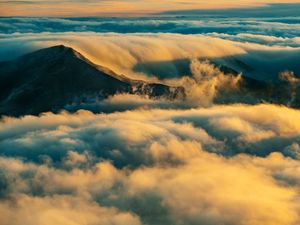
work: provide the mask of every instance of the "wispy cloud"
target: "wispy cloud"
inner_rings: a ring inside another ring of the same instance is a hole
[[[12,0],[1,1],[2,9],[0,11],[0,15],[5,16],[59,16],[75,16],[116,15],[144,15],[156,12],[156,13],[169,10],[179,10],[202,9],[242,8],[262,6],[275,3],[300,3],[296,0],[281,1],[283,0],[244,0],[240,1],[228,0],[221,0],[210,2],[201,0],[179,1],[175,0],[163,1],[156,1],[150,0],[136,1],[128,0],[124,1],[116,0],[104,0],[100,1],[92,0],[82,2],[77,0],[66,0],[60,1],[56,0],[52,1],[36,0],[24,0],[22,1]],[[293,10],[291,6],[290,11]]]

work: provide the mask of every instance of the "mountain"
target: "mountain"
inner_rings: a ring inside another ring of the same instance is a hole
[[[151,98],[163,97],[173,99],[184,95],[184,88],[176,87],[170,87],[165,85],[129,79],[124,76],[118,75],[106,68],[96,65],[91,62],[78,52],[71,48],[61,45],[39,50],[25,55],[12,61],[0,62],[0,115],[9,115],[18,116],[28,114],[37,114],[48,111],[59,111],[67,104],[71,103],[76,99],[79,101],[83,101],[90,96],[96,96],[101,99],[117,93],[148,94]]]
[[[228,65],[220,64],[213,62],[216,67],[226,75],[237,76],[242,73],[241,78],[238,83],[238,88],[230,90],[224,93],[220,90],[213,103],[222,104],[241,103],[250,104],[269,103],[274,104],[278,104],[283,105],[294,108],[300,108],[300,79],[294,72],[282,70],[283,72],[277,74],[277,76],[274,75],[272,79],[266,80],[257,79],[253,77],[245,75],[242,70],[237,70],[230,67]],[[255,71],[252,72],[255,74]]]
[[[146,95],[152,98],[164,98],[170,100],[180,99],[184,101],[186,96],[184,87],[173,87],[157,83],[148,83],[143,81],[130,79],[125,76],[117,74],[107,68],[92,63],[78,52],[71,48],[61,45],[39,50],[25,55],[12,61],[0,62],[0,115],[20,116],[28,114],[36,115],[40,113],[48,111],[57,112],[63,109],[74,110],[89,106],[117,93],[125,93],[141,95]],[[275,103],[297,108],[300,108],[300,78],[291,72],[287,72],[282,74],[275,79],[269,80],[263,80],[257,79],[243,75],[239,81],[238,88],[232,89],[218,87],[217,94],[214,99],[214,103],[221,104],[240,103],[255,104],[263,102]],[[225,75],[238,76],[241,71],[226,64],[219,64],[213,62]],[[245,68],[244,64],[238,63]]]

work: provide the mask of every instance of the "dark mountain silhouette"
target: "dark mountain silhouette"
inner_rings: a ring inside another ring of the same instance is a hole
[[[176,87],[170,87],[162,84],[148,83],[142,81],[130,80],[124,76],[118,75],[106,68],[94,64],[87,59],[78,52],[71,48],[61,45],[39,50],[25,55],[15,60],[0,63],[0,115],[9,115],[18,116],[28,114],[37,114],[48,111],[58,111],[62,109],[64,105],[71,103],[76,99],[79,101],[83,101],[90,96],[96,96],[101,99],[117,93],[148,94],[151,98],[165,97],[166,98],[176,98],[184,95],[184,88]]]

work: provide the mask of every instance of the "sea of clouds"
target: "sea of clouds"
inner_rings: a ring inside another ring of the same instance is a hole
[[[279,106],[262,104],[254,106],[241,105],[219,106],[186,110],[141,109],[107,114],[94,114],[85,110],[72,114],[65,112],[58,114],[46,113],[40,116],[27,116],[20,118],[3,118],[0,127],[0,173],[1,179],[0,224],[165,224],[227,224],[238,225],[299,224],[300,152],[300,111]]]
[[[74,48],[94,62],[132,78],[183,85],[188,90],[186,102],[181,102],[122,94],[112,96],[103,101],[96,101],[75,113],[63,112],[56,114],[49,112],[36,116],[27,115],[19,118],[2,117],[0,121],[0,225],[95,225],[136,225],[140,224],[151,225],[165,224],[184,225],[296,225],[300,223],[300,111],[279,105],[265,104],[248,105],[242,104],[215,105],[212,100],[220,91],[235,87],[245,69],[245,74],[264,81],[281,76],[298,85],[300,46],[299,17],[281,19],[275,18],[253,19],[213,19],[200,20],[196,18],[118,19],[0,18],[0,60],[9,60],[37,49],[59,44],[64,44]],[[226,75],[209,61],[235,68],[241,75]],[[91,113],[95,107],[106,113]],[[74,110],[74,105],[68,108]]]

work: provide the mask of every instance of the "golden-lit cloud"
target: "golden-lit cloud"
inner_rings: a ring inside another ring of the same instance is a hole
[[[87,32],[71,32],[49,33],[44,32],[35,34],[31,33],[21,34],[17,33],[2,36],[0,42],[3,46],[0,51],[0,56],[1,60],[7,60],[38,49],[63,44],[78,51],[94,63],[108,68],[119,74],[124,74],[130,78],[151,81],[165,80],[171,85],[175,84],[170,78],[180,78],[191,73],[197,78],[197,74],[208,73],[213,77],[218,72],[213,70],[208,64],[202,62],[200,68],[197,63],[198,58],[202,60],[207,59],[217,62],[217,65],[225,65],[237,71],[247,71],[236,62],[240,61],[246,65],[245,66],[256,72],[242,75],[253,76],[260,79],[268,79],[277,77],[280,72],[287,70],[294,71],[296,75],[299,69],[297,65],[297,61],[299,54],[299,41],[294,38],[287,38],[283,40],[281,44],[268,45],[264,43],[260,43],[261,39],[266,39],[266,37],[252,36],[258,40],[249,43],[246,37],[246,40],[227,40],[219,37],[215,34],[211,36],[199,34],[192,35],[174,34],[151,34],[147,33],[129,34],[103,33]],[[211,87],[210,92],[211,94],[214,86],[207,86],[207,88]],[[297,46],[295,47],[289,46],[289,42]]]
[[[279,106],[263,104],[254,106],[244,105],[232,105],[186,110],[135,110],[105,114],[96,114],[86,111],[80,111],[74,114],[64,113],[57,114],[47,113],[40,116],[27,116],[20,118],[4,118],[0,123],[0,147],[4,155],[0,156],[0,176],[1,180],[0,193],[0,225],[41,224],[115,224],[119,225],[158,224],[201,224],[208,225],[225,223],[235,225],[272,225],[276,224],[295,225],[300,223],[299,212],[300,164],[295,153],[299,153],[300,111]],[[266,157],[256,156],[265,151]],[[268,132],[274,134],[267,136],[262,132]],[[271,143],[279,143],[276,149]],[[246,135],[253,138],[242,138]]]
[[[116,224],[117,225],[140,225],[141,223],[138,217],[128,212],[123,213],[113,208],[102,207],[93,202],[91,202],[86,199],[75,197],[65,196],[39,197],[35,197],[24,195],[17,195],[14,200],[14,205],[9,201],[2,201],[0,204],[0,225],[19,225],[23,224],[40,225],[50,225],[54,223],[60,225],[83,225],[81,224],[91,225],[95,224],[104,225]]]

